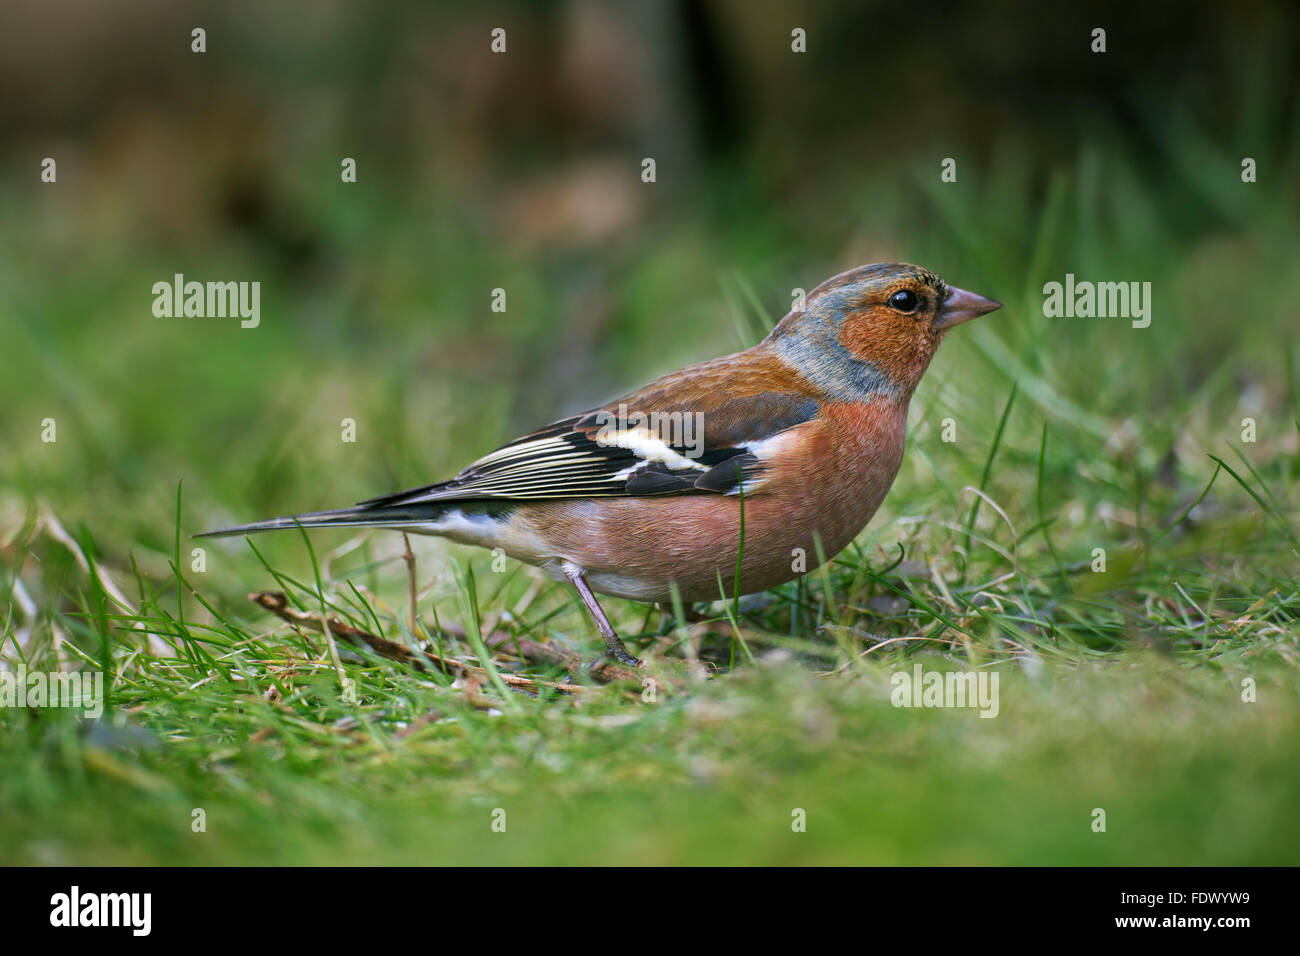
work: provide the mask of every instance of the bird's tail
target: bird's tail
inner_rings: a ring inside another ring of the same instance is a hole
[[[417,528],[431,525],[445,508],[436,504],[425,504],[394,506],[368,506],[360,505],[339,509],[306,513],[269,519],[242,525],[198,533],[195,538],[232,536],[275,530],[328,527],[362,527]]]

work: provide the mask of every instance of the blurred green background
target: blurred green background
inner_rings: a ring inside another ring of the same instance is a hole
[[[1300,298],[1296,253],[1300,39],[1288,5],[1186,5],[1176,17],[1123,4],[1049,15],[1028,4],[917,6],[759,3],[353,4],[24,3],[7,3],[0,38],[0,198],[6,210],[0,284],[5,375],[0,448],[5,486],[84,509],[155,546],[167,540],[171,493],[180,477],[202,501],[244,516],[329,505],[442,476],[519,431],[584,408],[683,364],[749,344],[731,316],[749,289],[771,318],[788,309],[792,291],[864,261],[911,260],[1012,305],[974,335],[954,336],[926,384],[979,421],[992,419],[1017,371],[1030,370],[1099,430],[1128,415],[1167,432],[1227,428],[1241,403],[1285,413],[1282,349]],[[1154,324],[1140,333],[1116,323],[1042,319],[1037,289],[1065,275],[1154,282]],[[255,331],[216,319],[155,319],[151,285],[178,272],[196,280],[260,280],[263,320]],[[1107,53],[1088,51],[1093,25],[1109,25]],[[1259,182],[1244,186],[1238,170],[1243,156],[1257,160]],[[359,421],[357,445],[337,441],[342,417]],[[57,419],[60,443],[43,447],[38,423]],[[488,52],[492,27],[507,28],[507,53]],[[790,52],[792,27],[808,30],[809,53]],[[192,26],[207,29],[208,53],[190,52]],[[58,183],[39,181],[43,157],[58,159]],[[656,158],[658,182],[640,182],[640,159]],[[340,182],[341,158],[357,159],[358,182]],[[957,159],[957,183],[939,182],[944,157]],[[491,289],[507,290],[508,312],[491,312]]]
[[[40,661],[66,639],[124,663],[134,646],[127,622],[87,624],[87,570],[48,536],[51,515],[128,591],[173,588],[177,482],[185,484],[180,534],[287,512],[330,507],[444,477],[527,428],[582,410],[682,365],[749,345],[790,306],[792,292],[865,261],[912,260],[1007,307],[949,337],[913,401],[908,457],[895,490],[863,539],[863,561],[899,543],[943,577],[957,559],[944,527],[963,522],[976,483],[1006,510],[1017,540],[987,507],[977,527],[1017,553],[1037,612],[1050,616],[1067,591],[1041,575],[1112,547],[1120,570],[1101,584],[1068,589],[1082,637],[1047,663],[1068,688],[954,744],[854,687],[787,676],[709,691],[664,720],[663,806],[630,769],[626,794],[595,772],[546,839],[513,859],[581,859],[575,826],[660,828],[630,855],[654,862],[727,861],[731,827],[670,813],[705,779],[719,819],[736,810],[725,797],[765,782],[784,792],[806,771],[826,804],[907,800],[952,782],[948,748],[1024,759],[982,777],[984,813],[965,836],[913,837],[905,814],[862,828],[842,821],[807,852],[747,843],[746,861],[929,862],[1295,862],[1295,827],[1279,842],[1279,808],[1300,793],[1295,744],[1297,422],[1295,334],[1300,325],[1300,20],[1292,3],[1103,5],[1067,10],[1026,3],[304,3],[6,0],[0,19],[0,567],[27,602],[3,601],[6,637]],[[229,791],[211,780],[215,740],[237,753],[251,730],[227,723],[219,694],[190,711],[146,682],[124,689],[119,705],[172,749],[128,751],[182,813],[200,779],[250,816],[219,851],[181,846],[137,813],[131,771],[87,770],[73,731],[6,713],[4,804],[37,835],[8,859],[39,862],[89,858],[44,832],[59,814],[97,862],[249,858],[252,846],[280,832],[286,861],[327,858],[307,787],[323,774],[351,798],[353,860],[424,852],[387,802],[399,782],[365,783],[368,752],[294,764],[235,766]],[[734,694],[755,733],[770,733],[791,708],[844,708],[841,734],[890,721],[910,743],[902,765],[887,739],[836,749],[811,730],[768,764],[712,733]],[[1134,815],[1171,828],[1163,840],[1093,853],[1056,813],[1096,760],[1115,761],[1109,792],[1139,798]],[[1152,323],[1043,317],[1041,286],[1069,272],[1081,279],[1152,282]],[[154,317],[152,285],[173,277],[261,282],[261,326],[245,331],[235,319]],[[415,753],[402,768],[440,812],[454,817],[461,790],[485,774],[515,793],[546,791],[478,714],[466,713],[481,762],[466,778],[424,779]],[[1201,670],[1174,707],[1126,682],[1073,685],[1075,672],[1153,649]],[[200,589],[225,613],[267,627],[242,597],[274,582],[241,541],[213,543]],[[1266,666],[1282,699],[1259,753],[1237,747],[1247,731],[1215,709],[1244,674]],[[915,640],[925,617],[913,607],[890,614],[847,586],[836,623]],[[1132,694],[1134,731],[1098,756],[1082,716],[1113,694]],[[612,768],[645,741],[634,731],[576,735],[565,761]],[[1190,840],[1208,826],[1197,788],[1239,801],[1231,853]],[[1145,548],[1192,503],[1215,471],[1210,452],[1231,463],[1261,499],[1224,475],[1159,554]],[[432,606],[458,608],[439,542],[419,543]],[[381,535],[372,546],[389,563],[369,580],[401,607],[400,539]],[[304,581],[313,576],[300,538],[268,537],[263,554]],[[1143,790],[1129,778],[1150,761],[1154,740],[1168,743],[1161,782]],[[999,828],[1019,796],[1038,830],[1020,842]],[[560,594],[545,593],[565,637],[591,640]],[[1241,624],[1228,655],[1206,635],[1222,604],[1222,620]],[[122,830],[97,831],[90,807],[115,808]],[[613,601],[620,624],[635,634],[644,609]],[[1200,750],[1187,723],[1222,721]],[[899,774],[885,780],[847,769],[875,761]],[[765,624],[819,640],[794,617]],[[283,806],[301,806],[303,830],[283,826]],[[1065,710],[1060,738],[1033,736]],[[322,554],[349,539],[333,532],[315,539]],[[40,181],[43,158],[57,160],[57,183]],[[340,181],[342,158],[356,159],[357,182]],[[191,53],[192,28],[205,28],[207,52]],[[1107,30],[1107,52],[1090,52],[1094,27]],[[506,53],[489,51],[494,27],[506,29]],[[357,442],[340,441],[342,419],[357,421]],[[806,30],[807,53],[791,52],[792,29]],[[1257,421],[1257,443],[1240,441],[1245,417]],[[956,159],[957,182],[940,181],[943,159]],[[641,182],[644,157],[656,159],[657,182]],[[957,442],[939,440],[944,418],[957,422]],[[506,289],[507,311],[491,311],[493,289]],[[44,419],[57,421],[57,442],[41,441]],[[1013,382],[1019,395],[997,439]],[[191,619],[214,620],[187,597]]]

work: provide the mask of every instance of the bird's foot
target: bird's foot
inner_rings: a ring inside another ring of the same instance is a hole
[[[644,660],[636,658],[623,647],[620,642],[619,648],[609,646],[604,653],[582,666],[582,671],[589,677],[595,677],[593,673],[608,662],[613,661],[632,669],[641,669],[644,665]]]
[[[607,658],[611,658],[631,668],[640,668],[644,662],[631,654],[619,640],[608,644],[604,655],[592,663],[594,664]]]

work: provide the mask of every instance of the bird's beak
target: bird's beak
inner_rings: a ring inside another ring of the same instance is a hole
[[[935,326],[943,330],[965,322],[1001,308],[1000,302],[954,287],[950,291],[935,321]]]

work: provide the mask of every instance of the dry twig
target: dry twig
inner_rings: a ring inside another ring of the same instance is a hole
[[[486,673],[483,668],[425,650],[414,650],[406,645],[370,633],[331,615],[327,619],[330,633],[354,646],[365,645],[382,657],[403,663],[423,672],[431,664],[443,671],[476,676]],[[515,650],[522,658],[536,663],[557,664],[576,674],[583,668],[580,655],[557,646],[526,639],[519,639],[498,630],[487,638],[487,647]],[[248,595],[250,600],[289,623],[319,633],[323,632],[321,616],[292,608],[284,592],[258,592]],[[586,689],[580,684],[551,682],[502,673],[501,678],[508,686],[529,689],[548,687],[569,693],[577,693]],[[641,673],[612,662],[600,662],[590,669],[591,676],[598,681],[639,680]],[[463,639],[465,631],[454,625],[443,625],[443,631]]]

